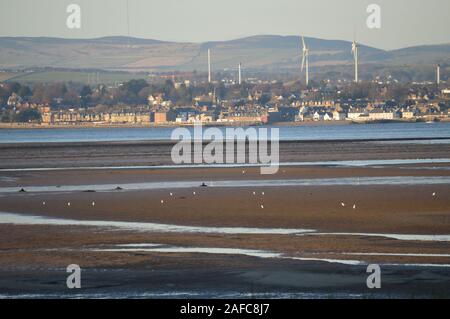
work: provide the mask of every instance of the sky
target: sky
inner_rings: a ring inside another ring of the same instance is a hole
[[[418,45],[450,43],[450,0],[444,0],[201,0],[0,0],[0,36],[40,36],[74,38],[93,38],[106,36],[129,35],[134,37],[183,42],[199,42],[227,40],[256,35],[302,35],[324,39],[357,40],[364,44],[388,50]],[[69,29],[65,23],[69,15],[66,11],[69,4],[78,4],[81,9],[81,29]],[[381,29],[368,29],[366,22],[369,15],[366,11],[369,4],[378,4],[381,9]]]

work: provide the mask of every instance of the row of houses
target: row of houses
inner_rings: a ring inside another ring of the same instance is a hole
[[[166,124],[170,123],[185,124],[190,124],[198,122],[207,123],[258,123],[267,124],[281,122],[324,121],[350,121],[359,122],[394,120],[411,120],[419,118],[449,118],[448,110],[437,112],[418,113],[417,110],[409,109],[389,109],[377,108],[370,110],[356,108],[345,111],[335,109],[331,110],[320,107],[316,107],[305,109],[301,109],[290,107],[280,107],[263,111],[246,112],[208,111],[199,111],[193,110],[187,111],[165,110],[142,112],[125,111],[121,112],[101,113],[70,111],[46,112],[42,114],[42,122],[45,124],[66,124],[87,123],[110,124]]]
[[[358,122],[394,120],[409,120],[420,119],[439,118],[444,119],[449,117],[449,107],[445,105],[432,104],[424,105],[415,105],[402,107],[383,104],[384,105],[371,105],[364,107],[355,107],[351,106],[347,107],[329,108],[321,106],[315,107],[304,107],[300,108],[299,116],[297,117],[297,121],[341,121],[345,120]]]
[[[96,113],[73,111],[60,111],[58,112],[47,112],[42,114],[42,123],[47,124],[65,124],[88,123],[123,124],[147,124],[151,122],[151,117],[149,113],[133,112],[124,112],[102,113]]]
[[[262,114],[255,112],[234,112],[211,110],[200,111],[195,109],[191,109],[187,110],[178,110],[176,111],[172,110],[155,112],[152,121],[156,124],[161,124],[173,122],[180,124],[190,124],[198,122],[207,123],[259,123],[264,122],[264,118]]]

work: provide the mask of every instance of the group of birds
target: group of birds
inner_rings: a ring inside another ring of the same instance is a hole
[[[344,207],[346,207],[346,203],[345,202],[341,202],[341,206]],[[436,197],[437,195],[436,191],[435,193],[434,191],[432,194],[432,197]],[[352,208],[353,208],[354,211],[357,207],[355,203]]]
[[[67,202],[67,206],[70,207],[71,206],[71,202]],[[46,201],[43,201],[42,204],[44,206],[46,206],[47,202],[46,204]],[[90,204],[93,206],[95,206],[95,202],[94,201]]]
[[[162,204],[166,203],[165,202],[163,199],[159,202]],[[173,197],[174,194],[171,192],[169,194],[170,197]],[[193,196],[196,196],[196,192],[194,191],[192,192]],[[204,182],[202,185],[203,187]]]
[[[346,207],[346,204],[343,202],[341,202],[341,206],[344,207]],[[357,207],[355,203],[352,208],[353,208],[354,211]]]
[[[357,206],[355,202],[352,207],[353,210],[356,210]],[[436,197],[438,193],[434,192],[432,193],[432,197]],[[344,207],[346,207],[346,203],[345,202],[341,202],[341,206]],[[171,191],[168,196],[173,197],[173,193]],[[163,204],[166,202],[163,199],[160,201],[162,205]],[[67,206],[69,207],[71,206],[71,202],[67,202]],[[205,187],[207,187],[208,186],[204,183],[200,186]],[[257,194],[254,190],[253,192],[253,196],[256,196]],[[264,209],[264,205],[262,204],[260,205],[261,209]],[[95,206],[95,202],[94,201],[90,204],[93,206]],[[47,202],[43,201],[42,204],[44,206],[47,204],[45,203]],[[263,197],[265,194],[264,190],[261,194]],[[192,194],[193,194],[195,197],[196,193],[194,190]],[[245,173],[245,171],[242,172]]]

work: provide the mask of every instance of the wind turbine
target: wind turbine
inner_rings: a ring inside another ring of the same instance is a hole
[[[302,43],[303,47],[302,54],[302,60],[301,71],[302,73],[305,67],[306,69],[306,84],[308,87],[309,83],[309,50],[306,45],[305,42],[303,35],[302,37]]]
[[[440,64],[437,64],[436,70],[437,84],[438,85],[440,85]]]
[[[238,66],[238,84],[241,85],[242,83],[242,63],[240,62]]]
[[[358,77],[358,43],[355,41],[353,41],[352,46],[352,52],[354,57],[355,65],[355,81],[357,84],[359,80]]]
[[[211,51],[209,48],[207,52],[208,54],[208,83],[211,83],[212,79],[211,74]]]

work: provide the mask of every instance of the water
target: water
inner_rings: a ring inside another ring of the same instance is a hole
[[[265,164],[241,164],[193,164],[171,165],[156,165],[116,166],[65,167],[21,168],[16,168],[0,169],[0,172],[28,172],[51,171],[89,170],[125,170],[148,169],[175,169],[198,168],[239,168],[258,167],[269,166]],[[440,158],[438,159],[398,159],[376,160],[355,160],[333,161],[298,162],[269,163],[271,165],[277,165],[281,167],[306,166],[320,166],[353,167],[382,167],[392,165],[426,164],[443,164],[450,163],[450,158]],[[0,176],[0,181],[14,181],[14,178]],[[445,167],[423,167],[423,169],[449,169]],[[422,167],[411,167],[414,169],[422,169]],[[409,169],[409,167],[402,167],[402,169]]]
[[[210,234],[243,235],[276,235],[299,236],[340,236],[379,237],[393,239],[401,241],[443,242],[450,242],[450,235],[387,234],[377,233],[355,233],[351,232],[343,233],[326,233],[311,229],[277,228],[259,228],[237,227],[220,227],[188,226],[168,224],[162,224],[142,222],[107,221],[79,220],[56,218],[0,212],[0,224],[29,225],[71,226],[95,227],[112,228],[148,232],[171,233],[193,233]],[[136,249],[151,249],[159,247],[152,247],[147,244],[140,244],[141,248],[134,245],[130,245]],[[119,249],[129,249],[129,246],[119,246]]]
[[[397,123],[362,125],[328,125],[306,126],[263,126],[269,128],[279,128],[280,132],[280,140],[284,141],[293,140],[350,140],[373,139],[395,139],[414,138],[421,139],[426,138],[430,139],[435,138],[450,138],[450,123],[441,122],[432,124],[422,123]],[[9,143],[59,142],[90,142],[117,141],[170,140],[173,128],[163,127],[158,128],[94,128],[40,129],[0,129],[0,144]],[[226,127],[220,127],[219,130],[225,131]],[[189,126],[188,130],[193,132],[193,128]]]
[[[164,246],[160,247],[143,248],[141,247],[129,248],[109,248],[91,249],[91,251],[100,252],[148,252],[171,253],[185,253],[208,254],[231,255],[242,255],[251,257],[264,258],[282,258],[282,254],[268,251],[247,249],[231,248],[203,247],[181,247]]]
[[[303,235],[326,236],[340,236],[347,237],[351,236],[364,237],[378,237],[398,240],[403,241],[414,241],[435,242],[450,242],[450,235],[434,235],[402,234],[392,234],[370,233],[353,233],[348,232],[344,233],[328,232],[318,233],[320,232],[310,232]],[[304,234],[299,234],[297,235],[301,236]]]
[[[378,253],[380,252],[372,253],[360,253],[362,252],[354,253],[347,253],[343,252],[345,253],[339,253],[343,255],[358,256],[384,256],[405,257],[439,257],[446,258],[450,257],[450,254],[433,254],[413,253]]]
[[[298,292],[266,292],[262,293],[254,292],[223,291],[219,290],[211,290],[193,291],[180,290],[176,291],[133,291],[101,292],[98,293],[85,291],[81,293],[37,293],[33,294],[27,293],[16,294],[12,293],[4,294],[0,294],[0,299],[90,299],[122,299],[126,298],[131,299],[218,299],[328,299],[332,298],[341,299],[350,299],[363,298],[363,294],[350,293],[326,292],[321,293],[319,292],[312,293]]]
[[[247,188],[252,187],[256,188],[267,187],[319,186],[362,186],[385,185],[450,185],[450,177],[446,176],[387,176],[385,177],[361,177],[313,179],[254,180],[222,180],[207,182],[208,188],[236,188],[243,187]],[[64,185],[32,186],[24,187],[23,191],[21,187],[0,187],[0,194],[7,194],[23,192],[22,194],[31,193],[57,193],[80,192],[109,192],[128,191],[159,190],[164,189],[171,190],[180,189],[199,188],[203,181],[174,181],[172,182],[123,183],[121,184],[100,184],[78,185]],[[121,188],[117,189],[118,185]]]
[[[356,260],[340,259],[315,258],[297,257],[293,257],[285,256],[284,254],[275,252],[260,250],[233,248],[202,247],[178,247],[164,246],[162,247],[140,248],[142,247],[134,248],[113,248],[107,249],[103,248],[99,249],[93,249],[90,251],[103,252],[136,252],[143,253],[147,252],[150,253],[154,252],[165,253],[187,253],[208,254],[231,255],[241,255],[250,257],[263,258],[291,259],[293,260],[315,262],[323,262],[357,266],[355,265],[364,265],[363,261]]]
[[[139,231],[145,232],[174,233],[201,233],[205,234],[252,235],[296,235],[302,233],[315,231],[308,229],[265,228],[233,227],[214,227],[188,226],[141,222],[103,221],[77,220],[44,217],[15,214],[0,212],[0,224],[31,225],[75,226],[100,227]]]

